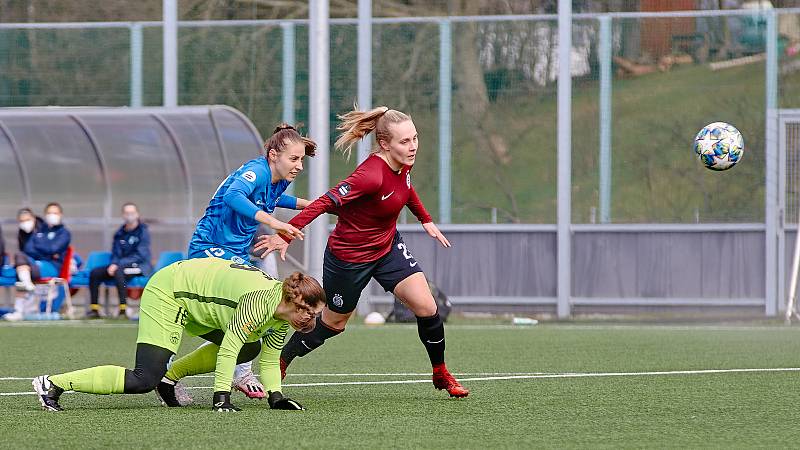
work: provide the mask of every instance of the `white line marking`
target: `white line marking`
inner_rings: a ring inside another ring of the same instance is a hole
[[[474,377],[463,378],[459,381],[487,381],[529,379],[565,378],[589,378],[612,377],[649,376],[680,375],[697,375],[731,373],[787,372],[799,372],[800,368],[746,368],[744,369],[719,369],[697,370],[667,371],[631,372],[585,373],[564,373],[521,375]],[[307,387],[353,385],[413,384],[430,383],[429,379],[422,380],[399,380],[365,381],[329,382],[285,384],[284,387]],[[30,391],[24,392],[0,392],[0,396],[33,395],[37,393]],[[186,389],[212,389],[214,386],[191,386]]]
[[[800,327],[779,325],[723,324],[678,324],[674,325],[666,324],[565,324],[541,322],[535,326],[522,326],[507,324],[448,324],[446,328],[454,330],[505,330],[528,331],[545,329],[551,331],[601,331],[606,330],[629,331],[712,331],[761,332],[765,331],[786,332],[800,332]],[[117,320],[110,319],[106,320],[78,320],[6,322],[0,320],[0,329],[18,327],[74,327],[97,328],[137,328],[138,324],[134,322],[128,323],[121,323]],[[361,324],[349,324],[348,327],[354,329],[366,329],[371,331],[391,331],[417,329],[417,325],[393,324],[381,327],[369,326]]]
[[[432,374],[429,372],[421,373],[290,373],[286,376],[293,377],[380,377],[403,376],[427,376]],[[486,376],[529,375],[533,375],[554,374],[551,372],[485,372],[463,373],[452,372],[456,376]],[[30,381],[35,377],[0,377],[0,381]],[[214,378],[213,374],[187,376],[186,378]]]

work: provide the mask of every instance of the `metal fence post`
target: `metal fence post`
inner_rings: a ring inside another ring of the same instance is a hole
[[[572,21],[572,6],[570,1],[559,1],[558,6],[558,68],[557,97],[558,101],[557,124],[557,243],[557,317],[562,318],[568,318],[571,313],[570,297],[571,293],[571,72],[570,68]]]
[[[765,312],[766,316],[775,316],[778,310],[778,306],[784,299],[785,264],[783,251],[784,247],[783,206],[780,201],[782,194],[779,190],[779,169],[781,156],[778,151],[776,139],[778,131],[777,102],[778,65],[777,34],[777,18],[774,11],[766,11],[767,28],[766,33],[766,58],[765,89],[766,121],[765,125],[766,161],[766,266],[766,299]]]
[[[317,155],[311,163],[309,198],[316,198],[328,190],[329,183],[329,160],[330,134],[329,130],[330,96],[329,86],[330,82],[330,66],[329,49],[330,43],[329,20],[329,0],[311,0],[309,8],[309,85],[310,102],[309,106],[310,128],[310,136],[317,144]],[[322,264],[328,233],[328,220],[324,217],[311,223],[309,227],[309,271],[312,276],[322,279]]]
[[[283,122],[294,125],[295,121],[295,75],[296,71],[295,56],[295,27],[293,23],[289,22],[281,23],[282,35],[282,103],[283,107],[282,118]],[[290,195],[294,195],[294,182],[286,188],[286,193]]]
[[[358,41],[357,46],[358,50],[357,61],[357,93],[359,110],[368,110],[372,108],[372,0],[358,0]],[[371,142],[369,135],[358,142],[357,149],[357,162],[361,163],[367,158],[370,152]]]
[[[177,0],[163,0],[163,106],[170,107],[177,106],[178,90],[177,80],[178,72],[177,68],[178,62],[177,33],[177,19],[178,14],[177,7]]]
[[[451,23],[447,20],[439,21],[440,40],[439,89],[439,223],[451,223],[452,186],[451,179],[451,143],[452,139],[451,120],[452,96],[452,63],[451,59],[452,39]]]
[[[611,218],[611,188],[612,174],[611,163],[612,159],[611,148],[612,74],[611,59],[612,55],[611,48],[612,33],[611,28],[611,16],[604,15],[599,18],[600,30],[600,35],[598,57],[600,64],[600,144],[599,171],[599,195],[600,223],[609,223]]]
[[[138,23],[133,23],[130,27],[130,63],[131,67],[130,80],[130,107],[141,107],[143,104],[143,75],[142,52],[143,44],[142,29],[142,25]]]

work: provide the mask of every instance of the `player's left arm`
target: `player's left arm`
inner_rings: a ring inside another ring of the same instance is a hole
[[[438,240],[443,247],[448,248],[452,246],[449,241],[433,222],[432,218],[425,208],[421,200],[413,187],[411,187],[409,197],[406,205],[409,209],[418,219],[427,233],[433,238]]]
[[[283,395],[281,384],[280,361],[280,355],[285,342],[289,327],[288,323],[284,322],[282,326],[275,332],[262,338],[262,349],[259,362],[260,366],[260,378],[268,394],[268,400],[271,409],[296,410],[304,410],[305,408],[297,402]]]
[[[297,210],[302,210],[309,205],[310,205],[311,201],[302,198],[296,197],[286,194],[282,194],[278,199],[276,206],[281,208]]]

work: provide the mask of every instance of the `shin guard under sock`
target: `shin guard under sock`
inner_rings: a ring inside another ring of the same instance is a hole
[[[445,341],[444,325],[437,311],[435,315],[428,317],[416,317],[418,328],[418,332],[420,339],[425,347],[432,365],[438,365],[444,363]]]
[[[344,331],[344,329],[338,330],[325,324],[321,318],[318,318],[314,329],[308,333],[295,332],[283,349],[280,357],[288,364],[296,357],[300,357],[304,356],[320,346],[324,343],[326,339],[333,337]]]

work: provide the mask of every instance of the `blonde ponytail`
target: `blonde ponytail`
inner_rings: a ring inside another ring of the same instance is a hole
[[[336,129],[342,132],[335,143],[335,148],[339,150],[349,159],[352,151],[352,146],[371,132],[375,130],[376,136],[376,142],[382,140],[391,140],[391,136],[388,129],[388,125],[392,123],[400,123],[411,119],[409,116],[399,111],[392,110],[385,106],[380,106],[368,111],[358,111],[355,104],[354,110],[339,116],[340,122]]]

